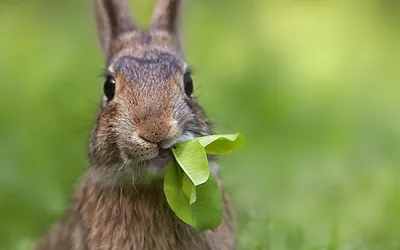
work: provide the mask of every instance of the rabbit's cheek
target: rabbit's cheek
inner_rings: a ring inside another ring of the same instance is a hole
[[[155,144],[148,142],[142,139],[135,133],[121,133],[119,136],[119,144],[118,146],[122,149],[123,153],[123,157],[128,159],[131,161],[136,162],[145,160],[150,158],[149,155],[153,156],[152,157],[156,156],[158,152]]]

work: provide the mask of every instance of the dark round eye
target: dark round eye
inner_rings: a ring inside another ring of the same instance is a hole
[[[108,76],[105,81],[103,89],[104,93],[108,100],[109,101],[111,101],[113,99],[115,92],[115,86],[116,82],[114,78],[110,76]]]
[[[184,88],[187,95],[190,96],[192,94],[193,90],[193,81],[189,73],[186,73],[184,76],[183,82],[184,84]]]

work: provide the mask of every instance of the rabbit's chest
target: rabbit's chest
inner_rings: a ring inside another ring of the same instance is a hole
[[[162,228],[157,226],[155,222],[148,221],[147,226],[137,224],[129,226],[127,225],[118,225],[115,223],[108,224],[107,227],[102,226],[100,231],[96,224],[88,232],[87,250],[103,249],[112,250],[144,250],[148,249],[151,250],[155,249],[166,250],[189,250],[187,249],[202,250],[213,249],[209,244],[206,237],[201,234],[196,235],[183,228],[177,229],[169,226]]]
[[[110,250],[126,250],[147,249],[174,250],[199,249],[203,250],[212,249],[212,239],[209,237],[212,232],[197,233],[194,229],[180,221],[172,212],[165,201],[163,194],[145,192],[147,193],[124,195],[118,191],[104,193],[98,193],[93,189],[90,194],[85,200],[79,210],[83,223],[85,229],[87,250],[103,249]]]

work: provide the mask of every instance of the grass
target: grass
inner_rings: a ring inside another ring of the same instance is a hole
[[[239,131],[246,135],[246,148],[221,159],[223,180],[231,195],[231,199],[238,216],[240,249],[325,249],[400,250],[400,169],[400,121],[398,113],[400,88],[398,67],[399,49],[398,13],[395,4],[383,1],[301,1],[286,3],[282,1],[218,1],[189,1],[186,12],[185,33],[188,60],[195,68],[195,91],[200,97],[200,101],[215,124],[218,133],[233,133]],[[103,64],[96,42],[89,4],[78,0],[62,2],[36,1],[0,1],[0,71],[1,75],[0,94],[0,249],[31,249],[35,241],[68,205],[68,199],[80,175],[86,168],[86,145],[102,89],[101,75]],[[151,12],[152,1],[132,1],[138,21],[145,24]]]

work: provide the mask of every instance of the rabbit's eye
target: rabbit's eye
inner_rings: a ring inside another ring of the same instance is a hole
[[[190,96],[192,94],[193,90],[193,81],[189,73],[186,73],[184,76],[183,82],[184,84],[184,88],[187,95]]]
[[[115,86],[116,82],[114,78],[110,76],[108,76],[105,81],[103,89],[104,91],[105,96],[107,97],[108,101],[111,101],[113,99],[115,92]]]

